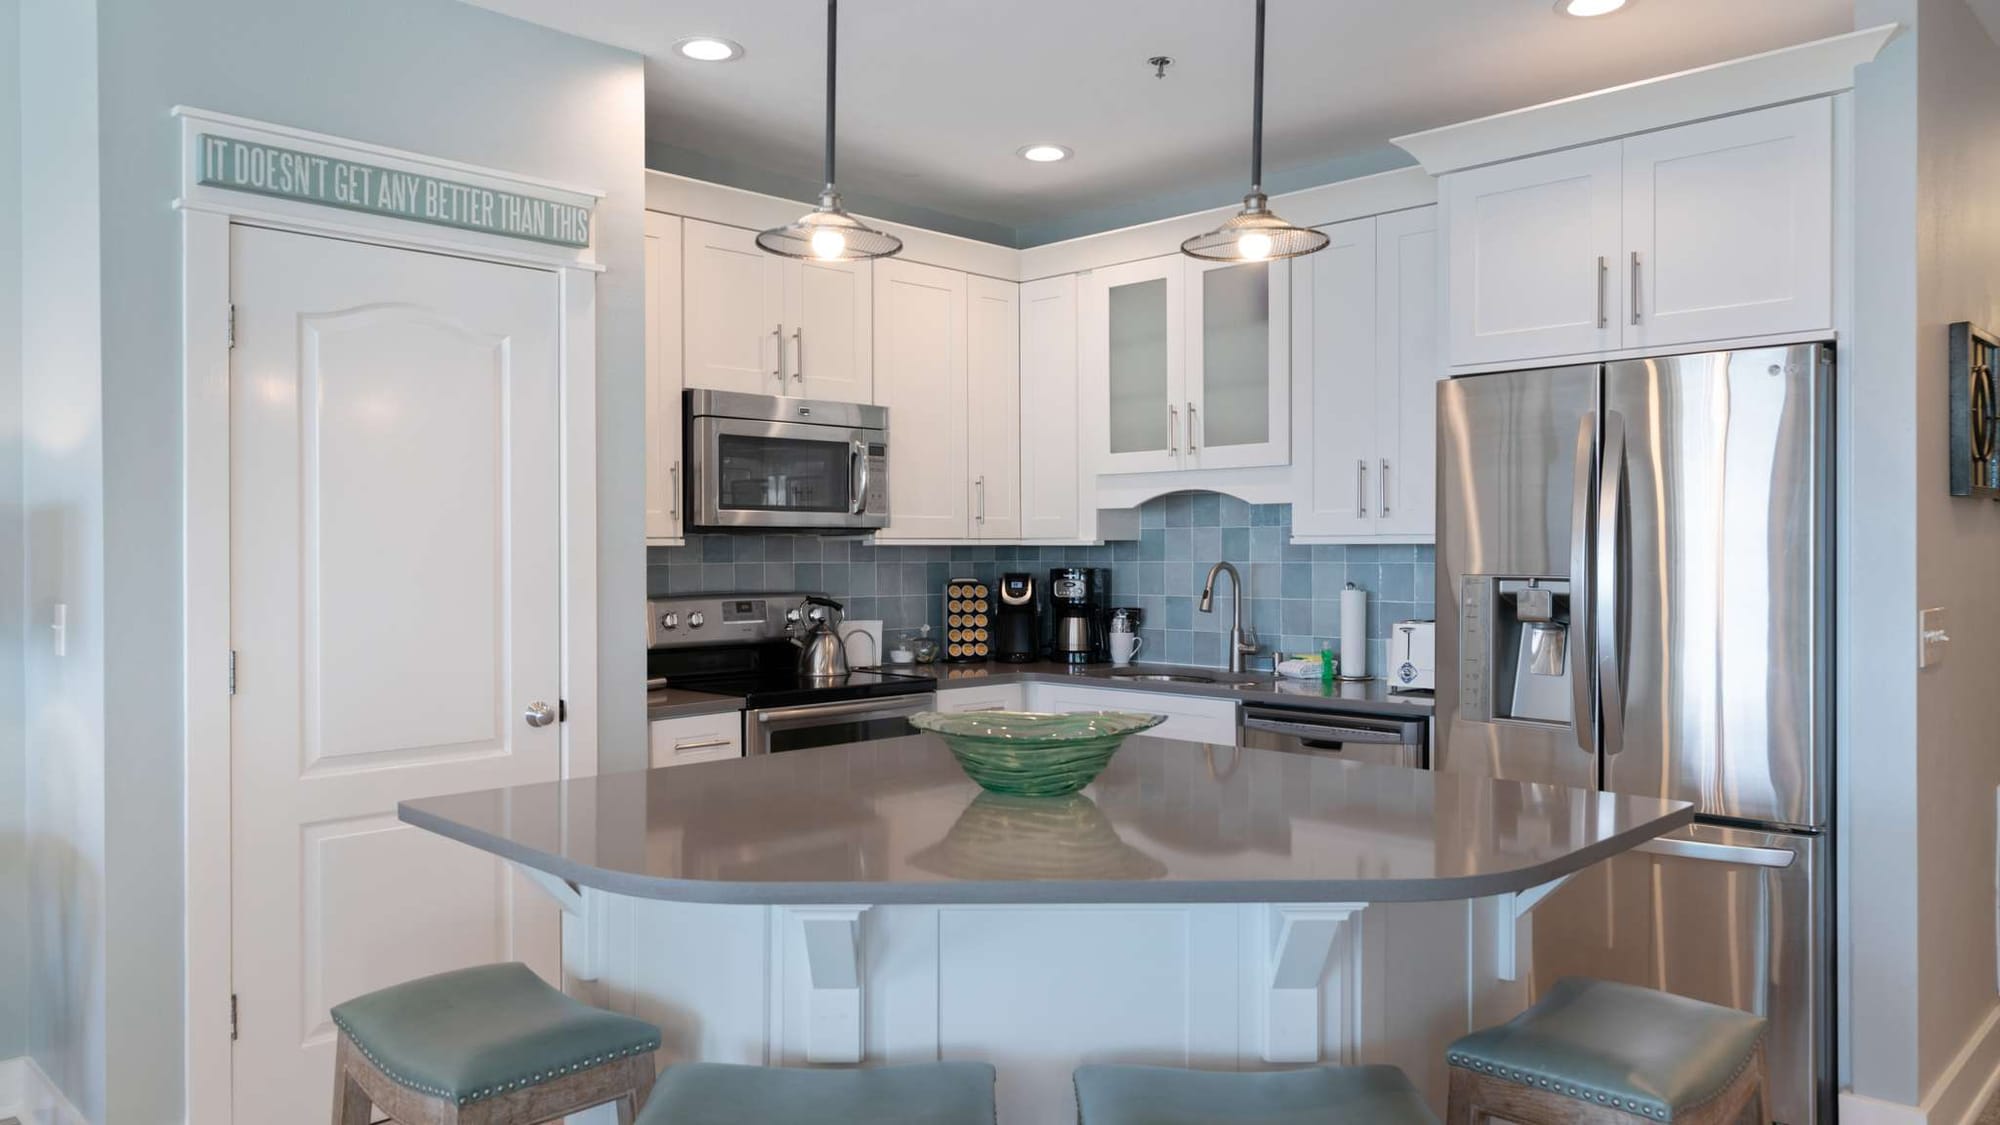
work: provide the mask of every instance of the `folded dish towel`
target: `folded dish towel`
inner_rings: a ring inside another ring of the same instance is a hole
[[[1322,677],[1322,658],[1316,655],[1298,657],[1280,661],[1276,665],[1275,671],[1280,677],[1298,679],[1317,679]]]

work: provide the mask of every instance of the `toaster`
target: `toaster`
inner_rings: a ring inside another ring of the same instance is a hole
[[[1435,684],[1435,622],[1430,620],[1405,620],[1392,625],[1391,638],[1389,690],[1402,692],[1433,691]]]

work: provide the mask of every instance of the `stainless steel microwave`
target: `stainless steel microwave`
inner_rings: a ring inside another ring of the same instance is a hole
[[[797,530],[828,532],[866,532],[888,524],[888,411],[885,407],[707,390],[687,390],[684,395],[686,449],[690,464],[685,501],[692,531]]]

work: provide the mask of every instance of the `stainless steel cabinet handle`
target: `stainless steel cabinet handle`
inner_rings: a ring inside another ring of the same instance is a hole
[[[783,364],[784,358],[784,349],[782,323],[777,323],[774,327],[772,333],[775,352],[773,376],[782,382],[784,378]]]
[[[982,476],[976,479],[975,484],[977,502],[976,507],[976,521],[982,523],[986,520],[986,506],[985,483],[984,477]]]
[[[1382,516],[1388,516],[1391,512],[1391,507],[1389,499],[1390,463],[1385,457],[1380,463],[1380,473],[1378,479],[1378,513]]]
[[[524,715],[524,719],[529,726],[535,728],[546,727],[556,720],[556,710],[544,701],[537,701],[529,705]]]
[[[1590,501],[1595,489],[1593,457],[1596,439],[1596,412],[1586,412],[1580,421],[1574,463],[1572,522],[1571,591],[1570,599],[1573,635],[1591,636],[1591,615],[1594,611],[1592,569],[1594,565],[1594,512]],[[1576,657],[1583,650],[1571,648],[1570,669],[1572,692],[1572,723],[1578,749],[1594,758],[1597,749],[1591,682],[1593,668]]]
[[[1367,464],[1366,460],[1357,460],[1357,515],[1366,517],[1368,513],[1365,499]]]
[[[802,326],[795,329],[792,335],[794,344],[794,359],[793,376],[794,381],[802,383],[803,379],[803,349]]]
[[[1170,404],[1169,409],[1170,418],[1168,431],[1169,437],[1169,453],[1178,455],[1179,449],[1178,442],[1179,416],[1177,407]]]
[[[1600,255],[1597,259],[1596,288],[1597,316],[1597,326],[1601,329],[1608,327],[1608,316],[1606,308],[1606,295],[1608,268],[1607,258]]]
[[[1641,282],[1641,263],[1639,251],[1633,250],[1630,257],[1631,280],[1630,285],[1630,298],[1631,304],[1630,321],[1631,325],[1639,325],[1641,321],[1640,286]]]
[[[1601,459],[1599,508],[1595,531],[1596,571],[1592,579],[1594,588],[1593,632],[1603,749],[1607,758],[1623,751],[1626,645],[1630,637],[1624,621],[1626,592],[1623,581],[1626,546],[1624,534],[1627,448],[1624,420],[1619,413],[1606,411]]]
[[[1197,407],[1191,400],[1187,405],[1187,420],[1186,443],[1188,452],[1193,455],[1197,450]]]
[[[676,460],[670,467],[670,506],[669,517],[678,523],[680,516],[680,461]]]
[[[676,740],[673,745],[673,751],[677,753],[693,750],[733,745],[734,740],[727,737],[709,737],[690,740]]]

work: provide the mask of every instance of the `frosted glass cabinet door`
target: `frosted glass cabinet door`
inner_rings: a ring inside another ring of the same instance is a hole
[[[1101,356],[1095,358],[1105,373],[1108,443],[1101,469],[1113,473],[1152,472],[1184,467],[1184,324],[1182,318],[1182,264],[1178,256],[1136,262],[1095,272],[1090,279],[1102,295]]]
[[[1223,468],[1286,465],[1289,461],[1289,269],[1282,263],[1213,264],[1188,262],[1187,301],[1190,352],[1186,393],[1182,408],[1184,467]]]

